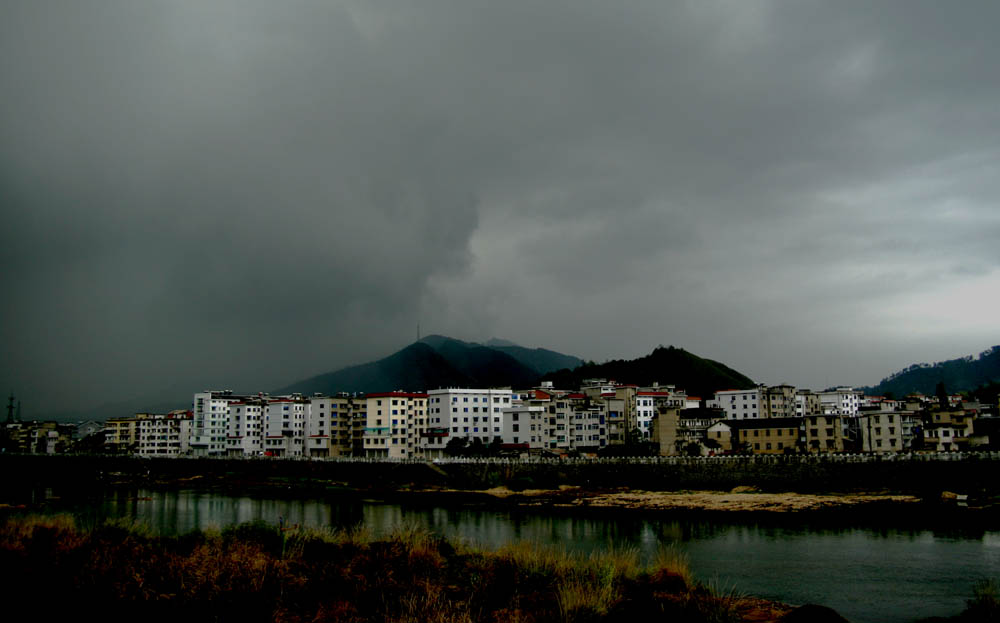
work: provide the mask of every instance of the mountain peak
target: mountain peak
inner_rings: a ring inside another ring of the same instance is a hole
[[[479,346],[479,344],[467,342],[439,334],[432,334],[427,336],[422,337],[417,343],[425,344],[435,349],[439,349],[445,344],[453,343],[468,346]]]
[[[520,345],[508,340],[495,337],[492,337],[484,343],[485,346],[492,347],[520,347]]]
[[[450,386],[463,387],[533,386],[542,374],[567,367],[574,367],[582,362],[574,357],[540,349],[527,349],[517,346],[487,346],[433,333],[380,360],[320,375],[271,392],[277,394],[296,392],[306,394],[319,393],[332,394],[342,391],[367,393],[377,391],[389,391],[402,387],[414,392]]]

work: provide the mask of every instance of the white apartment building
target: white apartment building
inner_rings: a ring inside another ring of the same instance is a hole
[[[305,445],[305,425],[308,401],[298,396],[288,397],[270,398],[264,408],[264,453],[269,456],[288,457],[303,456]]]
[[[194,394],[193,407],[193,428],[190,446],[192,453],[196,456],[222,456],[227,451],[227,434],[229,423],[229,404],[235,402],[241,402],[246,398],[241,396],[234,396],[231,390],[209,390]]]
[[[388,458],[417,458],[423,456],[423,450],[418,442],[424,435],[427,428],[427,403],[428,395],[424,393],[396,392],[367,394],[364,399],[365,403],[366,423],[363,442],[365,456]]]
[[[234,456],[257,456],[264,453],[264,415],[268,398],[260,397],[248,398],[228,403],[228,420],[226,445],[227,455]]]
[[[501,439],[502,444],[508,449],[539,450],[548,447],[548,438],[542,434],[547,413],[547,406],[533,405],[529,401],[503,410],[502,414]]]
[[[183,410],[172,412],[168,414],[150,414],[137,420],[138,438],[137,454],[141,456],[157,457],[182,455],[188,452],[193,415],[191,411]]]
[[[429,391],[427,405],[427,428],[419,444],[426,456],[440,456],[449,441],[454,438],[477,439],[485,444],[492,443],[494,439],[502,438],[502,411],[512,406],[514,398],[512,389],[481,389],[449,388]]]
[[[862,392],[849,387],[836,387],[818,393],[822,406],[824,414],[833,415],[840,415],[850,417],[856,417],[862,401]]]
[[[753,389],[741,390],[724,390],[716,392],[714,400],[710,401],[708,406],[724,409],[726,420],[737,420],[758,419],[767,417],[766,412],[766,404],[763,398],[763,390],[761,386]]]

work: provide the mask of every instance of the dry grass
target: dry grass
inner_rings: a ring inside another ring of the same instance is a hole
[[[77,530],[74,518],[68,515],[54,515],[50,516],[30,515],[15,521],[6,521],[0,529],[0,542],[4,548],[20,549],[35,540],[42,532],[66,546],[73,546],[77,540],[83,538]]]
[[[731,605],[692,579],[682,555],[669,549],[660,553],[651,567],[644,569],[634,548],[615,548],[589,556],[573,555],[559,549],[518,542],[493,551],[445,540],[415,526],[403,526],[381,539],[362,529],[340,531],[317,529],[284,530],[259,522],[171,538],[152,536],[146,526],[121,521],[104,524],[90,531],[79,530],[69,517],[31,517],[6,521],[0,528],[0,568],[24,570],[7,588],[26,603],[35,603],[54,593],[64,597],[51,614],[69,615],[89,608],[121,618],[264,621],[320,621],[418,623],[539,623],[543,621],[619,621],[648,618],[678,621],[733,621]]]
[[[690,570],[687,555],[673,546],[661,546],[657,551],[652,562],[652,573],[659,576],[663,579],[670,578],[675,578],[683,582],[684,586],[693,587],[696,583]]]

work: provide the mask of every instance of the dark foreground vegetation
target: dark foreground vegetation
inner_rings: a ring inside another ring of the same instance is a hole
[[[263,523],[248,523],[215,532],[196,532],[177,537],[154,536],[140,525],[112,521],[89,531],[78,529],[70,516],[8,518],[0,535],[0,569],[4,569],[6,607],[27,606],[48,620],[91,612],[102,620],[334,621],[429,622],[639,621],[718,622],[743,620],[750,610],[775,619],[790,609],[776,604],[718,594],[692,580],[682,559],[667,549],[648,567],[641,567],[634,550],[613,551],[597,556],[579,557],[523,543],[491,552],[447,541],[420,531],[404,529],[378,540],[361,531],[282,530]]]
[[[403,528],[378,539],[363,530],[333,531],[279,527],[258,522],[170,537],[152,535],[146,526],[127,521],[111,521],[89,530],[80,529],[70,515],[8,517],[0,526],[0,568],[5,612],[40,615],[44,620],[95,618],[106,621],[315,621],[429,623],[578,621],[583,622],[805,622],[845,622],[835,611],[818,605],[792,606],[715,590],[694,580],[681,554],[664,548],[648,566],[640,566],[636,550],[622,549],[584,557],[523,542],[492,551],[443,539],[422,530]],[[920,623],[1000,622],[1000,584],[993,580],[977,582],[965,611],[953,617],[921,619]]]

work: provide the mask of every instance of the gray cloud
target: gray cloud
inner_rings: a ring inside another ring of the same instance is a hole
[[[418,320],[428,329],[476,340],[496,334],[597,359],[643,354],[658,343],[674,343],[731,364],[758,380],[812,385],[870,382],[907,363],[972,353],[997,341],[996,316],[937,301],[970,296],[995,309],[1000,221],[996,215],[998,140],[996,7],[990,3],[801,3],[791,6],[762,2],[634,3],[570,2],[132,2],[12,2],[0,9],[0,166],[2,336],[8,347],[0,378],[35,405],[61,409],[169,386],[190,389],[221,385],[260,389],[388,353],[409,341]]]

